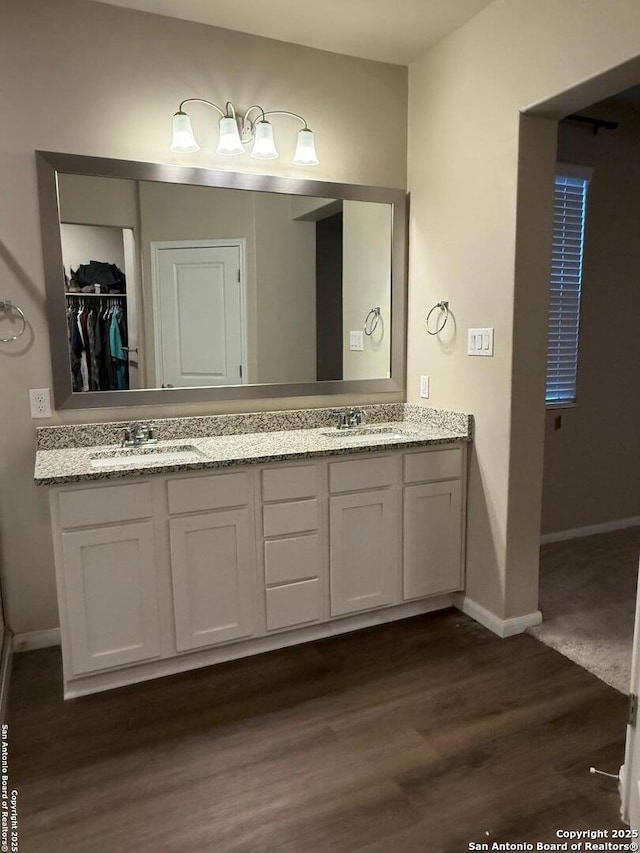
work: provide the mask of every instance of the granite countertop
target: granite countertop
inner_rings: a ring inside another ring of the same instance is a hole
[[[396,406],[392,414],[406,414],[403,420],[382,421],[377,418],[363,425],[362,431],[341,432],[327,424],[317,428],[278,429],[230,434],[202,435],[202,427],[190,434],[186,428],[183,435],[160,441],[154,446],[155,450],[183,452],[185,448],[193,448],[200,454],[194,459],[154,459],[154,450],[144,446],[122,450],[118,444],[88,444],[84,446],[56,447],[51,434],[39,438],[34,477],[36,484],[49,485],[83,481],[134,477],[156,473],[198,470],[295,459],[370,452],[398,448],[410,448],[471,440],[471,418],[454,412],[455,417],[446,417],[447,413],[437,412],[434,417],[396,410],[404,408]],[[133,454],[138,458],[125,463],[109,464],[109,456]],[[100,457],[100,467],[96,467],[91,461]],[[51,427],[47,430],[69,430],[64,427]],[[392,435],[377,434],[381,430]],[[104,425],[95,425],[101,428],[104,436]]]

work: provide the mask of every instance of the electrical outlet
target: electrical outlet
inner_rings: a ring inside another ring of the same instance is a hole
[[[420,397],[425,399],[429,399],[430,389],[430,376],[421,375],[420,378]]]
[[[364,351],[364,339],[362,330],[358,330],[354,331],[350,331],[350,347],[349,347],[351,351]]]
[[[52,416],[50,398],[50,392],[48,388],[43,389],[30,389],[29,393],[31,418],[35,419],[42,418],[49,418]]]

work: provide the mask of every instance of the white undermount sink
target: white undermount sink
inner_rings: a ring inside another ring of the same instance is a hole
[[[407,438],[406,433],[396,429],[390,429],[367,427],[356,427],[347,429],[328,431],[323,434],[326,436],[341,440],[353,441],[355,443],[365,443],[369,442],[374,443],[382,439],[403,439]]]
[[[195,462],[205,457],[197,448],[190,445],[180,445],[171,447],[141,447],[126,449],[124,448],[118,451],[104,451],[96,453],[90,458],[90,464],[97,468],[106,468],[125,465],[139,465],[161,463],[170,464],[188,462]]]

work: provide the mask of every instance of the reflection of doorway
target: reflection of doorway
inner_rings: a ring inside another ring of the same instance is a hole
[[[157,385],[164,387],[179,387],[239,385],[246,381],[245,295],[242,257],[243,244],[241,240],[225,241],[201,241],[157,242],[151,244],[152,258],[152,282],[154,313],[154,342]]]
[[[343,353],[342,348],[343,326],[343,213],[339,212],[316,221],[316,337],[317,371],[316,379],[320,381],[339,380],[343,379]]]

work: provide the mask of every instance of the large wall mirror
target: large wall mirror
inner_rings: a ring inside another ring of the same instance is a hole
[[[404,191],[36,151],[55,399],[57,408],[82,408],[285,396],[402,391],[405,385],[406,195]]]

